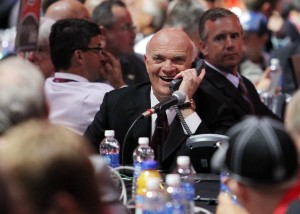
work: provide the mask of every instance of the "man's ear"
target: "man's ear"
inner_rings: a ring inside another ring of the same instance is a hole
[[[146,54],[144,54],[143,59],[144,59],[144,63],[146,67],[147,73],[149,73],[148,68],[148,62],[147,64],[148,59]]]
[[[83,57],[83,52],[80,50],[75,50],[73,53],[72,61],[77,64],[81,64],[80,65],[83,63],[84,55]]]
[[[239,201],[243,204],[243,202],[248,200],[248,198],[247,187],[237,181],[233,179],[229,179],[225,181],[225,183],[228,187],[232,194],[236,195]]]
[[[205,42],[200,39],[199,44],[199,49],[201,50],[199,50],[202,54],[205,59],[208,53],[207,46]]]

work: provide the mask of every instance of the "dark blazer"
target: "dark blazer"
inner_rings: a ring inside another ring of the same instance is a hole
[[[150,92],[151,86],[149,82],[133,86],[114,90],[106,94],[100,109],[96,115],[93,122],[87,129],[84,134],[92,143],[98,149],[100,141],[104,138],[104,130],[111,129],[115,130],[116,138],[124,149],[121,153],[122,164],[132,164],[132,158],[133,150],[137,147],[138,137],[149,137],[151,140],[151,117],[143,118],[139,120],[132,128],[129,133],[125,145],[123,143],[127,131],[133,122],[145,111],[150,108]],[[194,98],[196,105],[196,110],[202,121],[195,134],[206,133],[215,133],[224,134],[234,123],[230,109],[225,105],[212,98],[200,89],[195,94]],[[170,127],[166,141],[163,145],[162,160],[162,169],[168,170],[177,163],[175,158],[179,155],[188,155],[188,150],[185,145],[185,142],[188,136],[184,134],[184,132],[179,120],[176,116]]]
[[[126,85],[131,85],[140,83],[144,82],[149,81],[149,76],[146,70],[146,67],[144,62],[142,59],[142,57],[136,54],[132,54],[132,55],[120,57],[120,62],[122,71],[123,81],[124,79]]]
[[[252,114],[249,103],[245,100],[239,91],[228,79],[218,72],[206,64],[205,71],[206,69],[206,74],[203,80],[200,85],[200,89],[201,88],[216,99],[228,105],[232,111],[236,121],[240,121],[243,117],[247,115]],[[242,76],[244,82],[247,89],[252,103],[254,108],[255,115],[264,116],[268,116],[277,119],[279,119],[269,108],[262,103],[255,87],[248,79]]]

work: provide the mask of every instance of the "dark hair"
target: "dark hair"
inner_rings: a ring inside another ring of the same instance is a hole
[[[227,9],[223,8],[214,8],[206,11],[202,14],[199,20],[199,36],[202,41],[206,41],[207,37],[207,33],[206,24],[207,21],[211,21],[213,22],[219,19],[228,17],[232,16],[235,17],[238,22],[239,23],[240,23],[239,18],[234,13]],[[242,27],[240,24],[240,28],[242,32]]]
[[[62,69],[68,69],[70,66],[71,60],[74,50],[81,48],[84,48],[88,46],[90,42],[92,37],[96,36],[101,34],[99,27],[94,23],[81,19],[65,19],[57,21],[52,27],[49,39],[50,43],[50,49],[51,59],[53,64],[56,71]]]
[[[124,8],[126,8],[126,6],[122,1],[116,0],[110,1],[104,1],[101,3],[96,7],[95,8],[92,15],[92,21],[96,23],[97,25],[101,25],[107,28],[111,28],[115,22],[116,21],[112,12],[112,7],[114,6],[118,6]]]

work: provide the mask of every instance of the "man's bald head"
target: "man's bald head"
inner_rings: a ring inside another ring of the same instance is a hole
[[[50,5],[46,12],[45,17],[50,18],[56,20],[66,19],[69,18],[88,19],[89,21],[90,17],[90,16],[87,9],[86,8],[80,1],[76,0],[60,0]]]
[[[146,54],[148,54],[150,50],[151,52],[152,47],[163,46],[168,46],[170,47],[175,46],[173,47],[178,46],[185,47],[187,52],[192,54],[194,59],[197,55],[197,52],[195,51],[195,47],[192,42],[190,38],[183,30],[175,28],[165,28],[154,34],[154,35],[151,39],[147,45],[146,50]]]

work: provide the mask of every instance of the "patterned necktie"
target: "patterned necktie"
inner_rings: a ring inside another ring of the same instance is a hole
[[[240,76],[239,79],[238,89],[242,95],[244,99],[248,102],[250,109],[251,113],[254,113],[254,110],[252,102],[250,96],[243,80]]]
[[[169,131],[169,127],[166,113],[164,111],[163,113],[159,113],[157,116],[156,123],[156,127],[151,141],[150,146],[154,151],[155,155],[155,159],[158,160],[159,156],[159,152],[161,155],[162,146],[166,139]]]

